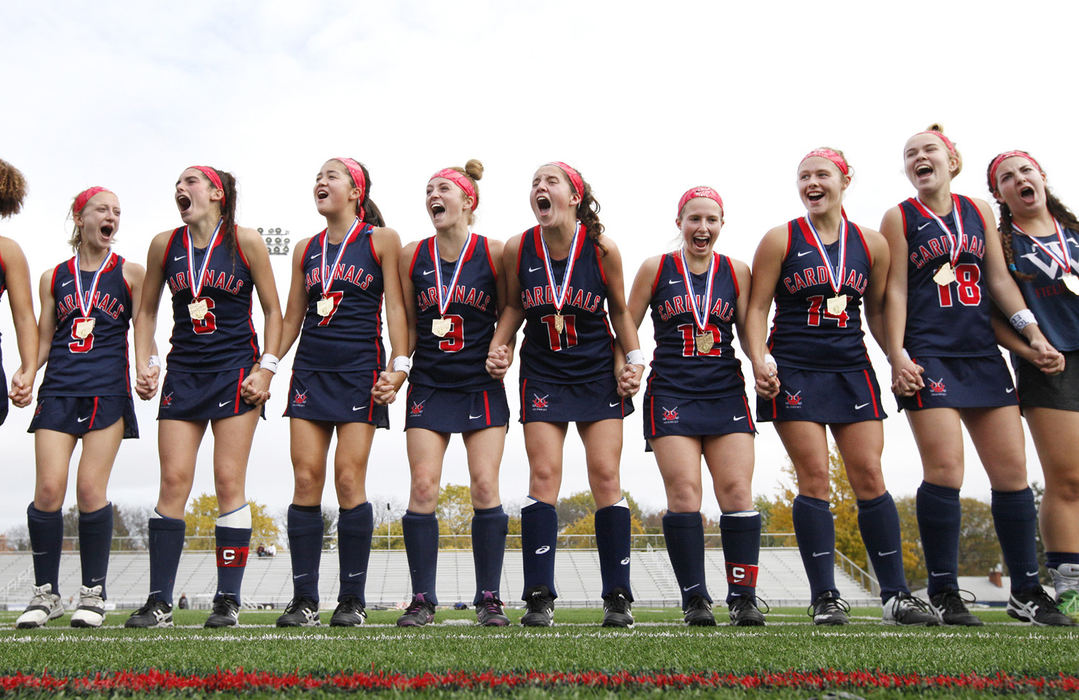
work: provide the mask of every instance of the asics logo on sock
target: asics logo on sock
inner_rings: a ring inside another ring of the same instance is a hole
[[[535,554],[542,555],[548,553],[551,549],[549,545],[543,545],[535,550]]]
[[[623,559],[622,559],[620,563],[621,565],[626,566],[630,564],[631,559],[628,556]]]

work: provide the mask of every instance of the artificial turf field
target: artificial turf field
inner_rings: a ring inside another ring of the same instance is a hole
[[[1012,622],[1002,610],[978,612],[987,625],[980,628],[901,628],[880,625],[880,609],[854,609],[849,627],[814,628],[803,609],[773,609],[764,628],[685,628],[678,610],[635,608],[636,627],[628,631],[599,628],[600,610],[556,608],[555,628],[478,628],[471,611],[439,611],[436,624],[420,629],[398,629],[393,623],[400,611],[372,611],[365,627],[348,629],[324,627],[280,630],[272,626],[279,612],[242,611],[239,629],[203,630],[206,611],[177,611],[174,630],[124,630],[125,612],[112,613],[101,630],[76,630],[67,626],[68,615],[40,630],[14,630],[15,613],[0,613],[0,692],[30,696],[154,693],[185,696],[215,694],[322,696],[355,690],[377,690],[388,697],[419,691],[426,695],[521,694],[528,696],[593,697],[618,693],[648,694],[675,690],[701,696],[741,697],[766,691],[769,697],[874,697],[953,696],[988,692],[1051,695],[1079,693],[1079,628],[1036,628]],[[726,608],[716,607],[718,622],[726,622]],[[508,610],[515,624],[522,611]]]

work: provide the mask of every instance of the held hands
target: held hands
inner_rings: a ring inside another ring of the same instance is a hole
[[[32,391],[34,375],[27,370],[21,369],[13,374],[9,396],[12,404],[19,408],[23,408],[29,405],[32,399]]]
[[[374,401],[380,405],[389,405],[395,401],[397,393],[404,384],[407,374],[403,371],[382,371],[370,395]]]
[[[780,381],[777,375],[777,367],[773,360],[767,359],[763,361],[753,363],[753,368],[755,379],[755,389],[758,395],[766,399],[774,398],[778,394],[780,387]]]
[[[638,364],[626,363],[622,368],[617,377],[618,389],[618,394],[623,397],[633,397],[639,390],[644,371],[644,367]]]
[[[507,345],[499,345],[489,351],[485,365],[486,370],[491,377],[495,379],[503,379],[506,374],[511,363],[511,356]]]
[[[921,377],[925,369],[905,355],[892,364],[892,392],[898,396],[911,396],[924,388],[924,381]]]
[[[1064,371],[1065,367],[1065,359],[1063,354],[1058,351],[1047,341],[1039,339],[1035,340],[1030,343],[1030,348],[1034,354],[1029,360],[1044,373],[1050,375],[1058,374]]]
[[[136,392],[142,400],[150,400],[157,394],[160,371],[160,366],[153,366],[151,367],[143,367],[137,369],[136,378]]]
[[[274,373],[259,366],[255,365],[254,369],[241,385],[241,398],[247,403],[251,405],[258,406],[264,404],[270,397],[269,387]]]

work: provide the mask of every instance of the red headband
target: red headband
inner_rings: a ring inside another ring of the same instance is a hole
[[[691,199],[698,198],[706,198],[715,201],[720,207],[722,212],[724,208],[723,202],[717,191],[710,187],[704,186],[700,186],[689,189],[685,192],[680,199],[678,205],[678,216],[681,216],[683,208]]]
[[[335,157],[335,159],[342,163],[348,171],[353,181],[354,185],[360,189],[360,205],[358,215],[361,221],[365,218],[362,203],[366,197],[367,183],[362,169],[358,162],[351,158],[343,157]]]
[[[1030,161],[1039,171],[1044,176],[1044,171],[1036,160],[1027,152],[1020,150],[1013,150],[1004,152],[996,156],[991,163],[989,169],[989,185],[991,192],[997,193],[996,178],[996,172],[1000,164],[1009,157],[1021,157]]]
[[[954,143],[940,131],[930,130],[926,130],[915,135],[930,134],[936,136],[943,142],[949,152],[954,156],[958,156]]]
[[[558,161],[554,161],[547,164],[557,167],[562,170],[569,180],[578,197],[583,198],[584,194],[583,190],[584,188],[583,179],[577,171],[566,163]]]
[[[827,148],[821,148],[812,150],[801,159],[800,164],[811,157],[819,157],[824,158],[834,163],[843,175],[849,175],[849,165],[843,156],[833,149]]]
[[[430,179],[441,178],[447,179],[455,184],[468,196],[472,198],[471,210],[474,211],[478,205],[479,198],[471,179],[466,175],[452,168],[445,168],[432,175]]]
[[[192,168],[198,170],[204,174],[216,188],[220,190],[224,193],[224,187],[221,179],[216,170],[208,166],[197,166],[189,166]],[[224,205],[226,201],[224,194],[220,203]]]
[[[97,194],[104,192],[113,193],[105,187],[97,186],[93,186],[82,191],[75,197],[72,209],[72,214],[79,214],[85,207],[89,201]]]

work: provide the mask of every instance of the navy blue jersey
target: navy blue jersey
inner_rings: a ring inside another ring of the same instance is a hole
[[[6,267],[1,255],[0,258],[0,299],[2,299],[3,294],[6,289]],[[0,373],[2,373],[2,353],[0,353]],[[6,393],[4,399],[6,407]]]
[[[729,257],[713,253],[717,268],[712,283],[711,306],[708,313],[707,327],[713,337],[713,346],[703,354],[695,343],[698,331],[691,305],[695,303],[699,315],[705,296],[708,273],[690,274],[693,290],[686,289],[681,256],[677,253],[667,253],[662,258],[653,284],[650,305],[656,346],[648,380],[649,390],[656,395],[699,397],[720,397],[744,393],[745,383],[732,345],[738,285]]]
[[[191,318],[188,307],[194,300],[188,265],[187,226],[175,229],[166,248],[162,264],[164,276],[172,294],[174,327],[170,340],[171,348],[167,358],[168,368],[191,372],[218,372],[231,369],[251,368],[260,356],[257,336],[251,318],[251,304],[254,285],[248,262],[238,246],[234,252],[224,242],[224,236],[218,236],[211,252],[199,298],[206,301],[207,312],[201,320]],[[207,250],[195,248],[193,264],[197,276]]]
[[[805,218],[789,221],[787,250],[775,291],[776,310],[768,343],[771,353],[779,364],[798,368],[831,371],[845,371],[870,367],[861,321],[861,299],[867,287],[871,269],[871,257],[861,232],[855,224],[848,222],[846,229],[846,258],[839,293],[847,296],[846,309],[834,315],[828,311],[827,300],[836,295],[830,284],[825,261],[812,241],[812,235]],[[835,275],[839,265],[840,246],[838,241],[825,247]]]
[[[1040,329],[1054,347],[1061,351],[1071,351],[1079,349],[1079,297],[1068,290],[1062,281],[1066,271],[1053,257],[1064,261],[1064,253],[1056,235],[1038,238],[1039,243],[1053,252],[1052,256],[1035,246],[1028,237],[1017,232],[1012,234],[1012,246],[1016,268],[1019,273],[1033,276],[1033,280],[1019,280],[1019,287],[1028,306],[1038,320]],[[1062,229],[1072,274],[1079,274],[1079,233],[1069,229]]]
[[[526,321],[521,352],[521,376],[557,382],[574,383],[592,381],[613,374],[613,337],[608,323],[606,307],[606,281],[598,245],[587,237],[585,227],[581,227],[576,251],[571,251],[569,259],[551,261],[556,286],[560,285],[568,262],[576,252],[577,256],[561,313],[563,318],[563,330],[557,333],[555,300],[546,275],[540,229],[536,226],[522,234],[516,270],[521,289],[521,299]]]
[[[985,242],[985,223],[975,203],[968,197],[957,197],[965,240],[954,269],[955,282],[944,286],[939,285],[932,279],[944,263],[950,263],[950,245],[948,236],[933,218],[924,214],[915,199],[911,198],[900,204],[908,250],[907,271],[907,312],[904,347],[912,357],[985,356],[999,353],[990,321],[990,300],[983,286]],[[954,210],[942,219],[954,238],[958,236]]]
[[[441,318],[434,265],[434,237],[427,238],[418,244],[409,269],[410,279],[415,291],[416,317],[416,342],[410,379],[410,384],[459,390],[482,390],[501,386],[501,382],[490,377],[485,368],[485,361],[497,318],[497,280],[486,237],[471,234],[461,256],[462,261],[459,276],[452,290],[448,289],[457,262],[439,261],[444,298],[450,298],[445,317],[450,323],[449,331],[441,338],[432,332],[432,321]]]
[[[97,289],[93,297],[90,315],[94,323],[92,333],[81,339],[76,332],[76,324],[83,315],[78,303],[74,277],[76,271],[74,258],[58,265],[53,271],[51,289],[55,304],[56,325],[50,348],[44,378],[39,391],[39,396],[130,396],[128,336],[132,305],[131,291],[123,275],[124,258],[110,253],[110,259],[102,270]],[[80,270],[80,282],[84,295],[89,295],[95,271]]]
[[[322,273],[322,248],[326,230],[311,238],[304,252],[303,267],[305,288],[308,296],[308,305],[293,365],[294,369],[343,371],[382,370],[385,364],[385,352],[382,340],[382,320],[381,313],[384,287],[381,263],[374,249],[371,225],[363,224],[340,244],[328,244],[326,250],[327,268],[335,262],[341,245],[349,244],[334,270],[329,292],[332,306],[328,315],[320,316],[316,306],[323,296]]]

